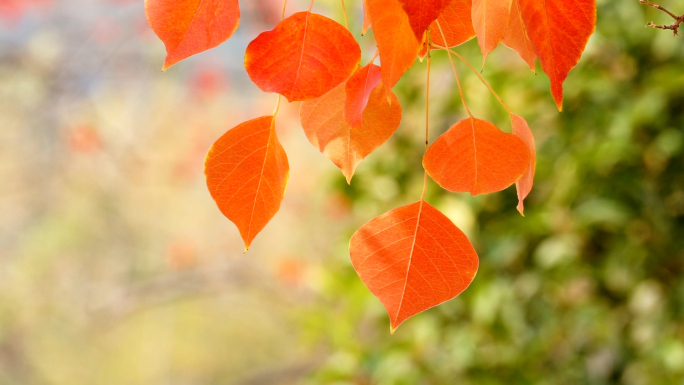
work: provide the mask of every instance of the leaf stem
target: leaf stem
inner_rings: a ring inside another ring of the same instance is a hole
[[[428,49],[427,58],[427,69],[426,90],[426,94],[425,96],[426,100],[425,123],[425,148],[427,153],[429,145],[429,107],[430,85],[431,63],[431,55]],[[422,203],[425,199],[428,182],[428,175],[425,169],[424,176],[423,188],[421,196],[421,210],[422,208]],[[429,39],[429,30],[428,32],[428,41]]]
[[[281,21],[284,20],[285,16],[286,9],[287,3],[288,0],[284,0],[284,3],[282,9],[281,17]]]
[[[307,11],[307,12],[311,12],[313,5],[315,0],[311,0],[310,6],[309,7]]]
[[[276,106],[272,115],[273,115],[274,119],[279,111],[281,103],[281,96],[279,93],[278,96]]]
[[[458,76],[456,68],[453,60],[451,56],[451,51],[447,50],[448,55],[457,83],[461,99],[464,107],[467,113],[472,120],[473,116],[466,103],[459,76]],[[440,31],[443,41],[446,42],[446,38],[444,34],[440,24],[438,20],[435,20],[437,26]]]
[[[349,31],[348,18],[347,12],[345,4],[345,0],[341,0],[341,3],[344,16],[345,26]]]
[[[481,81],[489,90],[492,94],[510,115],[511,111],[500,96],[496,93],[493,89],[483,77],[468,61],[455,51],[445,47],[437,45],[432,45],[435,47],[443,50],[448,51],[453,54],[468,66],[472,71]]]

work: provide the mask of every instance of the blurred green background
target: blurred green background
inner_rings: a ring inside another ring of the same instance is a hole
[[[246,43],[278,21],[281,1],[241,1],[242,23],[235,37],[216,49],[190,58],[161,74],[164,48],[145,23],[142,0],[5,0],[0,3],[0,385],[151,384],[684,384],[684,40],[668,32],[643,28],[646,22],[669,23],[666,15],[632,1],[598,0],[598,26],[580,62],[566,81],[564,113],[556,111],[545,74],[533,75],[513,51],[501,46],[489,56],[483,75],[514,111],[527,119],[537,139],[538,164],[535,188],[527,201],[525,219],[517,213],[515,189],[480,197],[443,192],[431,181],[427,197],[469,236],[480,256],[480,269],[472,285],[458,298],[411,318],[392,336],[384,309],[359,280],[349,262],[347,247],[351,234],[366,221],[390,209],[419,199],[422,181],[425,64],[415,66],[396,87],[405,116],[396,135],[362,164],[349,187],[340,172],[307,142],[298,123],[298,104],[285,105],[278,117],[278,132],[291,161],[291,178],[283,208],[245,255],[236,228],[220,214],[207,192],[202,172],[204,155],[215,138],[242,121],[272,112],[276,98],[253,87],[241,66]],[[464,115],[445,55],[435,51],[431,111],[433,139]],[[457,64],[472,112],[510,131],[505,112],[465,65]],[[347,1],[351,24],[368,60],[375,51],[372,36],[360,37],[360,1]],[[338,0],[319,0],[313,10],[343,21]],[[457,49],[478,68],[482,58],[475,40]],[[308,0],[289,1],[288,14],[308,7]],[[662,0],[674,13],[684,13],[682,2]]]

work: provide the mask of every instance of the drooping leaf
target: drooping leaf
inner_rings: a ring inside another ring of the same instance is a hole
[[[547,0],[543,1],[535,0],[519,0],[521,14],[529,37],[543,69],[550,79],[551,85],[551,92],[559,110],[562,110],[563,84],[571,69],[577,64],[596,25],[596,0]]]
[[[502,190],[516,182],[528,169],[530,161],[530,152],[526,145],[515,135],[502,132],[497,127],[490,123],[479,119],[469,118],[458,122],[436,140],[428,149],[422,161],[426,171],[441,187],[453,192],[469,192],[474,195],[496,192]]]
[[[266,225],[278,211],[284,196],[289,173],[289,166],[287,157],[276,135],[273,116],[264,116],[241,124],[227,132],[213,144],[207,155],[205,163],[205,172],[208,189],[223,214],[236,224],[245,243],[245,251],[249,248],[254,238]]]
[[[489,53],[496,48],[503,38],[509,21],[511,4],[511,0],[473,0],[472,7],[472,18],[474,28],[483,57],[483,64]]]
[[[524,217],[524,200],[529,194],[532,189],[536,166],[536,154],[534,138],[529,126],[525,119],[515,114],[511,113],[511,118],[513,130],[513,134],[520,138],[527,147],[530,153],[530,160],[528,168],[525,173],[516,183],[516,188],[519,201],[517,209]]]
[[[163,70],[188,57],[217,46],[231,37],[238,26],[240,17],[240,12],[237,0],[145,0],[145,10],[148,22],[156,34],[165,44],[167,55]]]
[[[399,0],[366,0],[368,11],[373,28],[381,60],[382,78],[386,91],[386,98],[390,97],[391,89],[401,77],[413,64],[421,48],[420,39],[415,37],[408,18]]]
[[[404,10],[408,17],[411,28],[417,40],[421,40],[423,35],[430,24],[438,18],[438,17],[451,0],[399,0]]]
[[[361,227],[352,237],[350,243],[350,253],[352,264],[363,282],[385,307],[390,318],[392,332],[409,317],[454,298],[467,288],[476,275],[479,264],[477,254],[467,237],[443,214],[425,201],[419,201],[390,211],[373,219]]]
[[[300,113],[302,126],[309,141],[336,165],[341,169],[349,183],[359,163],[373,151],[391,137],[398,127],[402,116],[401,106],[395,95],[391,93],[391,101],[386,99],[382,82],[371,92],[366,109],[363,113],[363,125],[358,128],[351,128],[344,118],[344,102],[346,98],[345,85],[341,85],[322,97],[302,103]]]
[[[368,16],[367,5],[366,0],[362,0],[363,8],[363,18],[362,31],[362,35],[363,37],[372,26],[369,15]]]
[[[290,102],[313,99],[323,95],[347,79],[358,66],[360,59],[360,47],[349,31],[338,23],[324,16],[309,12],[299,12],[280,22],[273,30],[262,33],[248,45],[245,56],[245,67],[252,81],[265,92],[276,92],[286,97]]]
[[[360,128],[363,124],[363,113],[366,108],[371,93],[381,81],[381,68],[374,64],[370,63],[356,71],[347,81],[345,86],[346,94],[346,98],[344,104],[344,118],[351,128]]]
[[[442,12],[436,21],[431,24],[430,29],[432,42],[440,46],[455,47],[469,40],[475,36],[471,13],[472,0],[452,0],[446,8]],[[447,41],[445,43],[443,38],[437,23],[438,22]]]
[[[512,0],[510,19],[503,38],[503,44],[516,51],[520,56],[528,65],[531,70],[535,73],[535,65],[536,55],[532,43],[529,38],[519,10],[519,0]]]

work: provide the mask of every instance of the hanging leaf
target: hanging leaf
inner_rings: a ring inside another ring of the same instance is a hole
[[[389,315],[392,332],[409,317],[454,298],[467,288],[474,278],[478,268],[478,257],[473,247],[465,235],[443,214],[425,201],[419,201],[390,211],[373,219],[361,227],[352,237],[350,243],[350,254],[352,263],[360,278],[372,293],[381,301]]]
[[[360,59],[360,47],[348,30],[336,22],[326,17],[310,12],[299,12],[280,22],[273,30],[262,33],[248,45],[245,57],[245,67],[252,81],[263,91],[280,93],[291,102],[313,99],[323,95],[347,79],[358,66]]]
[[[519,0],[521,14],[529,37],[543,69],[550,79],[551,85],[551,92],[559,110],[562,110],[563,84],[571,69],[577,64],[596,25],[596,5],[595,0],[547,0],[543,1],[533,0]]]
[[[148,22],[156,34],[165,44],[167,55],[163,70],[188,57],[217,46],[230,38],[237,28],[239,23],[240,15],[238,0],[145,0],[145,10]]]
[[[469,118],[458,122],[436,140],[428,149],[422,161],[426,171],[441,187],[453,192],[469,192],[473,195],[490,193],[502,190],[516,182],[528,169],[530,161],[530,152],[526,145],[515,135],[502,132],[497,127],[490,123],[479,119]]]
[[[473,0],[472,7],[472,18],[474,28],[483,57],[483,66],[489,53],[496,48],[503,38],[508,24],[510,16],[511,0]]]
[[[398,0],[366,0],[368,11],[373,28],[381,60],[382,78],[386,91],[386,97],[390,98],[391,89],[401,77],[413,64],[421,47],[420,41],[414,34],[407,16]]]
[[[451,0],[399,0],[404,10],[408,17],[411,28],[417,40],[420,40],[430,24],[438,18],[438,17]]]
[[[511,11],[509,23],[503,38],[503,44],[516,51],[520,56],[528,65],[531,70],[535,73],[535,62],[536,56],[532,43],[529,38],[519,10],[519,0],[513,0],[511,6]]]
[[[252,241],[278,211],[284,196],[288,178],[289,168],[287,157],[276,135],[273,116],[264,116],[241,124],[227,132],[213,144],[207,155],[205,163],[205,174],[209,191],[223,214],[236,224],[245,243],[245,250],[249,249]]]
[[[452,0],[446,8],[442,12],[436,21],[431,24],[430,29],[432,42],[439,46],[454,47],[466,42],[475,36],[471,14],[471,0]],[[442,36],[442,31],[446,39],[446,43]],[[441,31],[437,24],[438,21],[441,27]]]
[[[367,8],[367,0],[363,0],[362,2],[363,6],[363,18],[362,31],[362,35],[363,37],[372,26],[368,13]]]
[[[391,101],[386,99],[382,82],[370,94],[367,106],[363,113],[363,125],[358,128],[351,128],[344,118],[344,105],[346,97],[345,85],[340,86],[322,97],[302,103],[300,114],[302,126],[309,141],[336,165],[341,169],[349,183],[359,163],[394,134],[399,125],[402,115],[401,105],[395,95],[391,93]]]
[[[356,71],[347,81],[345,86],[346,94],[346,98],[344,104],[344,118],[351,128],[361,128],[363,124],[363,113],[368,103],[371,93],[381,81],[381,67],[370,63]]]
[[[525,119],[515,114],[510,113],[513,130],[513,134],[522,140],[527,147],[530,154],[530,160],[528,168],[525,173],[516,183],[516,188],[519,201],[517,209],[524,217],[524,200],[529,194],[532,189],[536,166],[536,154],[534,138],[529,126]]]

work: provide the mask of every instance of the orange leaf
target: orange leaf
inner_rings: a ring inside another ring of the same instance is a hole
[[[262,33],[248,45],[245,56],[245,67],[252,81],[265,92],[276,92],[286,97],[290,102],[313,99],[323,95],[347,79],[358,66],[360,59],[360,47],[348,30],[336,22],[324,16],[308,12],[299,12],[280,22],[273,30]]]
[[[530,161],[530,152],[522,140],[512,134],[504,133],[491,123],[479,119],[469,118],[458,122],[436,140],[428,149],[422,161],[426,171],[441,187],[453,192],[469,192],[473,195],[496,192],[502,190],[516,182],[528,169]]]
[[[237,0],[146,0],[145,9],[148,22],[156,34],[165,44],[167,55],[163,70],[188,57],[217,46],[232,36],[239,24],[240,12]]]
[[[393,92],[389,102],[385,96],[383,84],[379,84],[370,94],[368,104],[363,114],[363,125],[358,128],[351,128],[344,118],[345,85],[341,85],[322,97],[302,103],[300,113],[302,126],[309,141],[336,165],[341,169],[349,183],[356,168],[361,161],[390,137],[397,129],[401,120],[402,112],[400,104]]]
[[[367,5],[366,0],[363,0],[362,5],[363,3],[363,19],[362,32],[362,36],[364,36],[371,27],[372,27],[369,15],[368,16]]]
[[[571,69],[578,63],[586,45],[595,28],[596,22],[596,5],[595,0],[547,0],[543,1],[535,0],[519,0],[521,15],[536,54],[539,58],[544,71],[549,77],[551,84],[551,92],[559,110],[562,110],[562,102],[563,94],[562,85]]]
[[[472,16],[473,24],[483,56],[483,66],[488,54],[497,47],[503,38],[509,21],[511,4],[511,0],[473,0],[472,7]]]
[[[516,182],[516,188],[519,201],[517,209],[524,217],[524,200],[528,195],[532,189],[536,166],[536,154],[534,137],[525,119],[515,114],[511,113],[511,118],[513,130],[513,134],[520,138],[527,147],[531,156],[528,168],[524,175]]]
[[[471,14],[471,0],[453,0],[442,12],[436,21],[431,24],[430,29],[432,42],[440,46],[455,47],[469,40],[475,36]],[[437,23],[438,21],[446,40],[446,44],[442,37]]]
[[[536,55],[535,53],[523,22],[519,8],[519,0],[512,0],[510,19],[503,38],[503,44],[516,51],[520,56],[528,65],[531,70],[535,73],[535,63]]]
[[[435,20],[436,20],[442,11],[448,4],[452,0],[399,0],[404,10],[408,17],[411,28],[413,31],[416,39],[421,40],[423,35],[430,24]]]
[[[345,88],[346,92],[346,98],[344,104],[344,117],[347,123],[353,128],[361,128],[363,124],[363,113],[368,103],[371,92],[381,81],[381,68],[371,63],[358,70],[347,80]]]
[[[390,97],[391,89],[401,77],[413,64],[421,47],[421,42],[414,34],[407,16],[398,0],[366,0],[368,11],[373,27],[382,65],[382,78],[386,91],[386,98]]]
[[[273,116],[264,116],[241,124],[227,132],[213,144],[207,155],[205,163],[205,172],[208,189],[223,214],[237,225],[245,244],[245,251],[249,248],[252,241],[278,211],[284,196],[288,178],[289,168],[287,157],[276,135]]]
[[[361,227],[352,237],[350,243],[350,253],[352,264],[363,282],[381,302],[389,314],[392,332],[409,317],[454,298],[467,288],[474,278],[479,264],[476,252],[466,236],[442,213],[426,202],[420,201],[390,211],[373,219]]]

